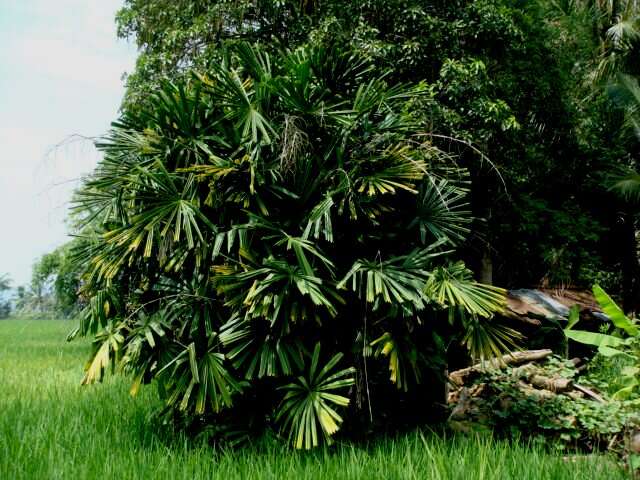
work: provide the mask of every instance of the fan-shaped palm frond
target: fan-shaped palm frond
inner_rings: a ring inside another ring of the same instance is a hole
[[[255,318],[269,318],[273,324],[281,317],[294,322],[308,318],[318,318],[317,307],[324,307],[333,317],[337,313],[336,305],[344,302],[331,286],[318,277],[306,274],[301,267],[270,257],[265,260],[260,268],[248,269],[242,272],[215,276],[219,291],[227,297],[227,304],[231,306],[242,306],[248,316]]]
[[[379,194],[395,194],[398,188],[413,193],[417,193],[416,186],[417,181],[423,179],[426,173],[426,163],[420,158],[412,158],[409,146],[405,145],[395,145],[380,153],[379,157],[367,160],[367,164],[370,168],[380,164],[383,168],[364,175],[356,179],[354,187],[358,193],[364,193],[370,197]]]
[[[610,179],[609,189],[617,193],[627,200],[640,201],[640,173],[631,171],[613,176]]]
[[[105,234],[105,240],[118,246],[126,246],[129,253],[136,253],[140,246],[144,244],[143,255],[148,258],[152,253],[153,249],[159,242],[154,242],[154,235],[163,238],[169,237],[174,242],[179,243],[183,234],[190,249],[194,248],[196,236],[203,242],[202,228],[210,228],[215,232],[216,228],[201,212],[197,200],[194,195],[195,191],[194,178],[188,176],[183,185],[177,185],[166,170],[160,168],[158,172],[145,171],[138,180],[139,184],[136,194],[136,201],[141,202],[146,208],[142,209],[132,216],[128,225],[113,229]]]
[[[629,75],[618,74],[615,82],[610,83],[607,88],[607,92],[609,96],[615,103],[619,107],[625,110],[627,123],[631,126],[637,138],[640,139],[640,86],[637,79]],[[626,199],[635,201],[640,200],[640,174],[632,169],[626,168],[622,168],[621,170],[610,175],[607,180],[609,190],[614,191]]]
[[[518,340],[522,339],[522,335],[515,330],[491,319],[482,316],[462,315],[461,320],[464,332],[462,341],[473,358],[482,361],[497,357],[505,353],[518,348]]]
[[[471,315],[491,318],[495,313],[503,310],[506,304],[506,290],[498,287],[483,284],[473,281],[471,272],[461,263],[456,263],[445,267],[438,267],[430,275],[424,287],[424,291],[428,298],[445,307],[457,307]]]
[[[412,340],[409,334],[400,335],[396,335],[390,332],[386,332],[381,336],[370,344],[374,349],[374,355],[387,357],[389,363],[390,381],[395,384],[398,389],[407,392],[411,383],[419,384],[421,380],[421,376],[426,362],[418,348]]]
[[[640,41],[640,30],[638,27],[638,19],[635,12],[626,12],[625,14],[621,15],[613,25],[607,30],[606,35],[607,39],[611,42],[614,48],[621,50],[628,48],[635,42]]]
[[[313,236],[313,238],[319,238],[321,233],[324,239],[329,242],[333,243],[333,230],[331,216],[331,211],[335,204],[330,194],[327,194],[324,199],[319,202],[311,211],[303,234],[303,238],[309,238],[309,236]]]
[[[148,127],[143,129],[143,133],[155,150],[162,152],[167,169],[171,171],[181,167],[202,164],[211,154],[211,148],[231,148],[233,138],[224,139],[220,135],[219,112],[210,111],[204,98],[206,85],[199,81],[194,81],[189,85],[164,83],[159,91],[154,94],[152,107],[143,109],[137,118],[132,118],[131,123],[141,123]],[[111,148],[118,146],[121,142],[113,142]]]
[[[415,250],[408,255],[396,257],[383,261],[357,260],[349,271],[336,287],[344,289],[351,279],[352,290],[369,303],[378,303],[383,302],[400,304],[409,302],[417,309],[424,308],[426,299],[423,294],[425,284],[431,275],[429,268],[433,259],[446,253],[436,249],[443,243],[438,242],[428,247]]]
[[[425,294],[436,303],[450,309],[450,317],[457,310],[463,329],[463,342],[473,357],[482,360],[500,355],[517,347],[517,340],[521,338],[518,332],[493,320],[494,314],[504,310],[506,303],[506,291],[501,288],[476,282],[472,278],[471,272],[461,263],[457,263],[444,267],[439,267],[433,271],[424,288]]]
[[[617,106],[626,110],[630,114],[632,118],[640,111],[640,87],[637,79],[629,75],[622,74],[618,74],[615,79],[615,81],[610,83],[607,87],[607,93]]]
[[[111,318],[121,316],[124,312],[124,305],[122,301],[120,292],[112,286],[108,286],[94,292],[88,303],[81,313],[80,318],[79,333],[85,335],[89,333],[97,334],[103,328],[107,326]]]
[[[469,205],[466,199],[467,189],[458,187],[444,179],[437,181],[429,181],[425,183],[420,193],[417,215],[410,225],[419,229],[421,243],[426,244],[430,236],[437,240],[445,240],[449,243],[454,244],[462,242],[470,231],[469,225],[472,221]]]
[[[296,371],[302,368],[304,347],[298,338],[279,337],[278,332],[272,329],[270,323],[260,319],[248,320],[235,318],[223,325],[220,335],[221,340],[227,350],[227,356],[238,370],[243,371],[246,379],[281,376],[290,376]]]
[[[219,352],[215,345],[216,341],[215,336],[209,339],[209,344],[205,351],[198,352],[195,343],[191,343],[185,347],[166,365],[157,373],[162,378],[164,387],[168,392],[167,404],[186,412],[191,411],[197,414],[203,414],[207,410],[217,412],[224,408],[232,406],[233,402],[232,395],[242,392],[244,384],[235,378],[226,365],[226,359],[224,354]]]
[[[215,80],[206,83],[225,114],[225,118],[230,119],[241,134],[241,142],[251,141],[253,143],[270,144],[275,131],[265,114],[262,107],[268,103],[269,89],[265,88],[256,89],[255,78],[242,78],[239,71],[229,68],[225,64],[221,64],[216,72]],[[251,68],[255,69],[257,65],[252,63]]]
[[[124,341],[124,336],[122,330],[122,326],[116,322],[110,322],[105,328],[96,335],[93,344],[91,359],[87,364],[85,368],[85,375],[81,384],[88,384],[102,380],[105,371],[109,368],[114,369],[120,358],[122,345]]]
[[[280,387],[284,394],[276,419],[282,424],[282,428],[289,431],[289,436],[296,448],[310,449],[319,445],[321,441],[332,443],[331,437],[338,431],[343,420],[334,407],[347,407],[350,399],[337,393],[354,384],[354,377],[355,369],[351,368],[335,370],[343,355],[337,353],[325,365],[320,365],[320,344],[317,343],[307,369],[292,382]]]
[[[163,350],[163,343],[166,339],[170,324],[164,309],[152,315],[148,315],[144,312],[140,312],[134,324],[129,330],[129,335],[120,364],[123,370],[133,374],[133,379],[130,391],[131,396],[135,396],[138,392],[142,383],[148,382],[152,377],[152,371],[159,368],[159,357],[157,353]]]

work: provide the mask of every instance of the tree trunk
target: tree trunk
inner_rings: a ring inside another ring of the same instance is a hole
[[[491,228],[492,184],[492,180],[486,172],[481,169],[472,173],[472,209],[474,217],[480,220],[476,223],[475,242],[473,260],[471,264],[477,280],[482,283],[493,285],[493,263],[492,246],[490,242],[491,236]]]
[[[483,250],[479,275],[479,282],[489,285],[493,285],[493,262],[492,255],[488,244]]]
[[[621,13],[621,0],[613,0],[612,3],[611,11],[610,24],[612,26],[619,22]]]
[[[632,213],[626,212],[623,218],[624,223],[622,232],[623,238],[622,267],[623,306],[626,312],[635,312],[639,310],[640,306],[640,265],[638,261],[638,247],[636,237],[635,219]]]

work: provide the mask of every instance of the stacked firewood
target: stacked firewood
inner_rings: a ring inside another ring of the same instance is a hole
[[[559,395],[577,401],[582,399],[601,404],[612,402],[592,389],[578,383],[579,373],[587,369],[587,364],[579,358],[561,362],[558,369],[559,359],[551,362],[552,351],[548,349],[515,352],[490,361],[481,363],[449,373],[449,390],[447,394],[447,402],[451,410],[448,424],[455,430],[466,432],[481,430],[491,426],[492,419],[503,418],[499,412],[509,412],[517,400],[522,398],[533,399],[535,404],[544,405],[547,401],[560,400]],[[631,465],[636,465],[634,457],[640,455],[640,425],[636,420],[618,431],[598,440],[604,440],[608,450],[617,453],[626,462]],[[579,424],[573,414],[562,416],[574,427]],[[589,432],[585,430],[584,441],[591,446]],[[501,384],[509,384],[509,394],[499,388]]]
[[[559,376],[549,376],[540,363],[553,354],[550,349],[515,352],[490,361],[481,363],[449,373],[450,388],[447,397],[447,403],[452,407],[451,420],[464,419],[469,414],[472,407],[474,398],[481,398],[486,392],[487,384],[475,382],[479,376],[489,371],[506,367],[512,367],[511,374],[519,379],[517,386],[525,395],[545,399],[560,394],[566,395],[572,398],[588,398],[600,402],[605,401],[599,394],[586,387],[575,383],[572,379]],[[580,358],[569,360],[578,371],[587,367]]]

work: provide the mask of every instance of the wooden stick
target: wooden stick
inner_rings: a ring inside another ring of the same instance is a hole
[[[583,386],[576,384],[572,385],[576,391],[577,390],[592,398],[601,403],[606,403],[606,402],[603,397],[602,397],[593,391]]]

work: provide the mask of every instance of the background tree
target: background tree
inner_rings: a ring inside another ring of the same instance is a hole
[[[187,1],[131,0],[118,14],[119,35],[136,39],[141,52],[137,66],[127,80],[126,108],[138,108],[164,77],[181,78],[192,66],[205,71],[221,61],[224,42],[246,39],[260,42],[269,52],[306,43],[328,44],[337,39],[366,55],[379,73],[388,71],[390,82],[427,82],[429,95],[423,98],[422,112],[431,132],[440,135],[432,140],[443,150],[453,153],[471,173],[471,207],[476,219],[463,251],[477,278],[503,285],[560,284],[589,285],[596,279],[612,290],[621,285],[617,274],[623,261],[607,252],[622,250],[612,246],[604,232],[612,228],[610,219],[618,217],[613,209],[602,209],[609,196],[596,175],[620,160],[611,153],[601,154],[611,146],[583,135],[607,135],[583,124],[594,121],[601,111],[580,102],[588,94],[582,84],[596,68],[609,25],[601,25],[604,5],[580,2],[496,1],[370,0],[363,2],[218,1],[196,2]]]
[[[621,129],[621,137],[625,138],[627,133],[632,133],[630,140],[627,136],[628,153],[625,159],[617,169],[613,171],[607,180],[610,189],[622,197],[626,204],[624,210],[625,215],[623,220],[627,227],[627,247],[628,257],[625,270],[627,274],[625,285],[624,303],[627,310],[634,311],[640,310],[640,260],[638,242],[638,201],[640,197],[640,175],[638,171],[638,146],[637,141],[640,137],[640,90],[637,77],[621,73],[608,85],[607,92],[617,106],[621,108],[625,115],[625,122]]]
[[[80,239],[75,239],[40,257],[34,264],[32,268],[32,278],[30,284],[18,289],[16,301],[16,310],[24,314],[31,314],[40,316],[61,317],[70,317],[78,313],[81,307],[81,300],[78,295],[80,283],[80,269],[71,259],[71,250],[78,247],[84,241]]]
[[[4,292],[10,289],[11,287],[11,282],[10,278],[7,274],[3,274],[1,275],[0,276],[0,292]]]
[[[11,281],[9,276],[3,273],[0,277],[0,319],[8,317],[10,314],[12,309],[11,307],[11,303],[7,297],[6,299],[6,292],[10,291],[11,287]]]
[[[626,107],[620,109],[622,97],[620,93],[626,89],[624,78],[631,79],[640,75],[636,59],[640,48],[639,11],[637,2],[620,0],[616,2],[568,2],[560,23],[569,21],[571,31],[565,26],[567,34],[583,38],[577,79],[583,83],[583,88],[578,84],[571,90],[578,112],[578,137],[583,144],[582,150],[590,157],[589,166],[593,172],[588,178],[588,187],[596,192],[606,191],[606,196],[600,201],[608,203],[609,209],[595,204],[592,209],[601,211],[602,223],[608,227],[610,239],[604,252],[621,272],[618,288],[622,295],[625,308],[629,311],[640,309],[640,271],[638,267],[637,214],[635,207],[623,200],[613,198],[606,188],[609,183],[609,178],[619,176],[622,170],[637,170],[637,141],[629,128],[629,113]],[[590,36],[584,33],[589,30],[594,33]]]

